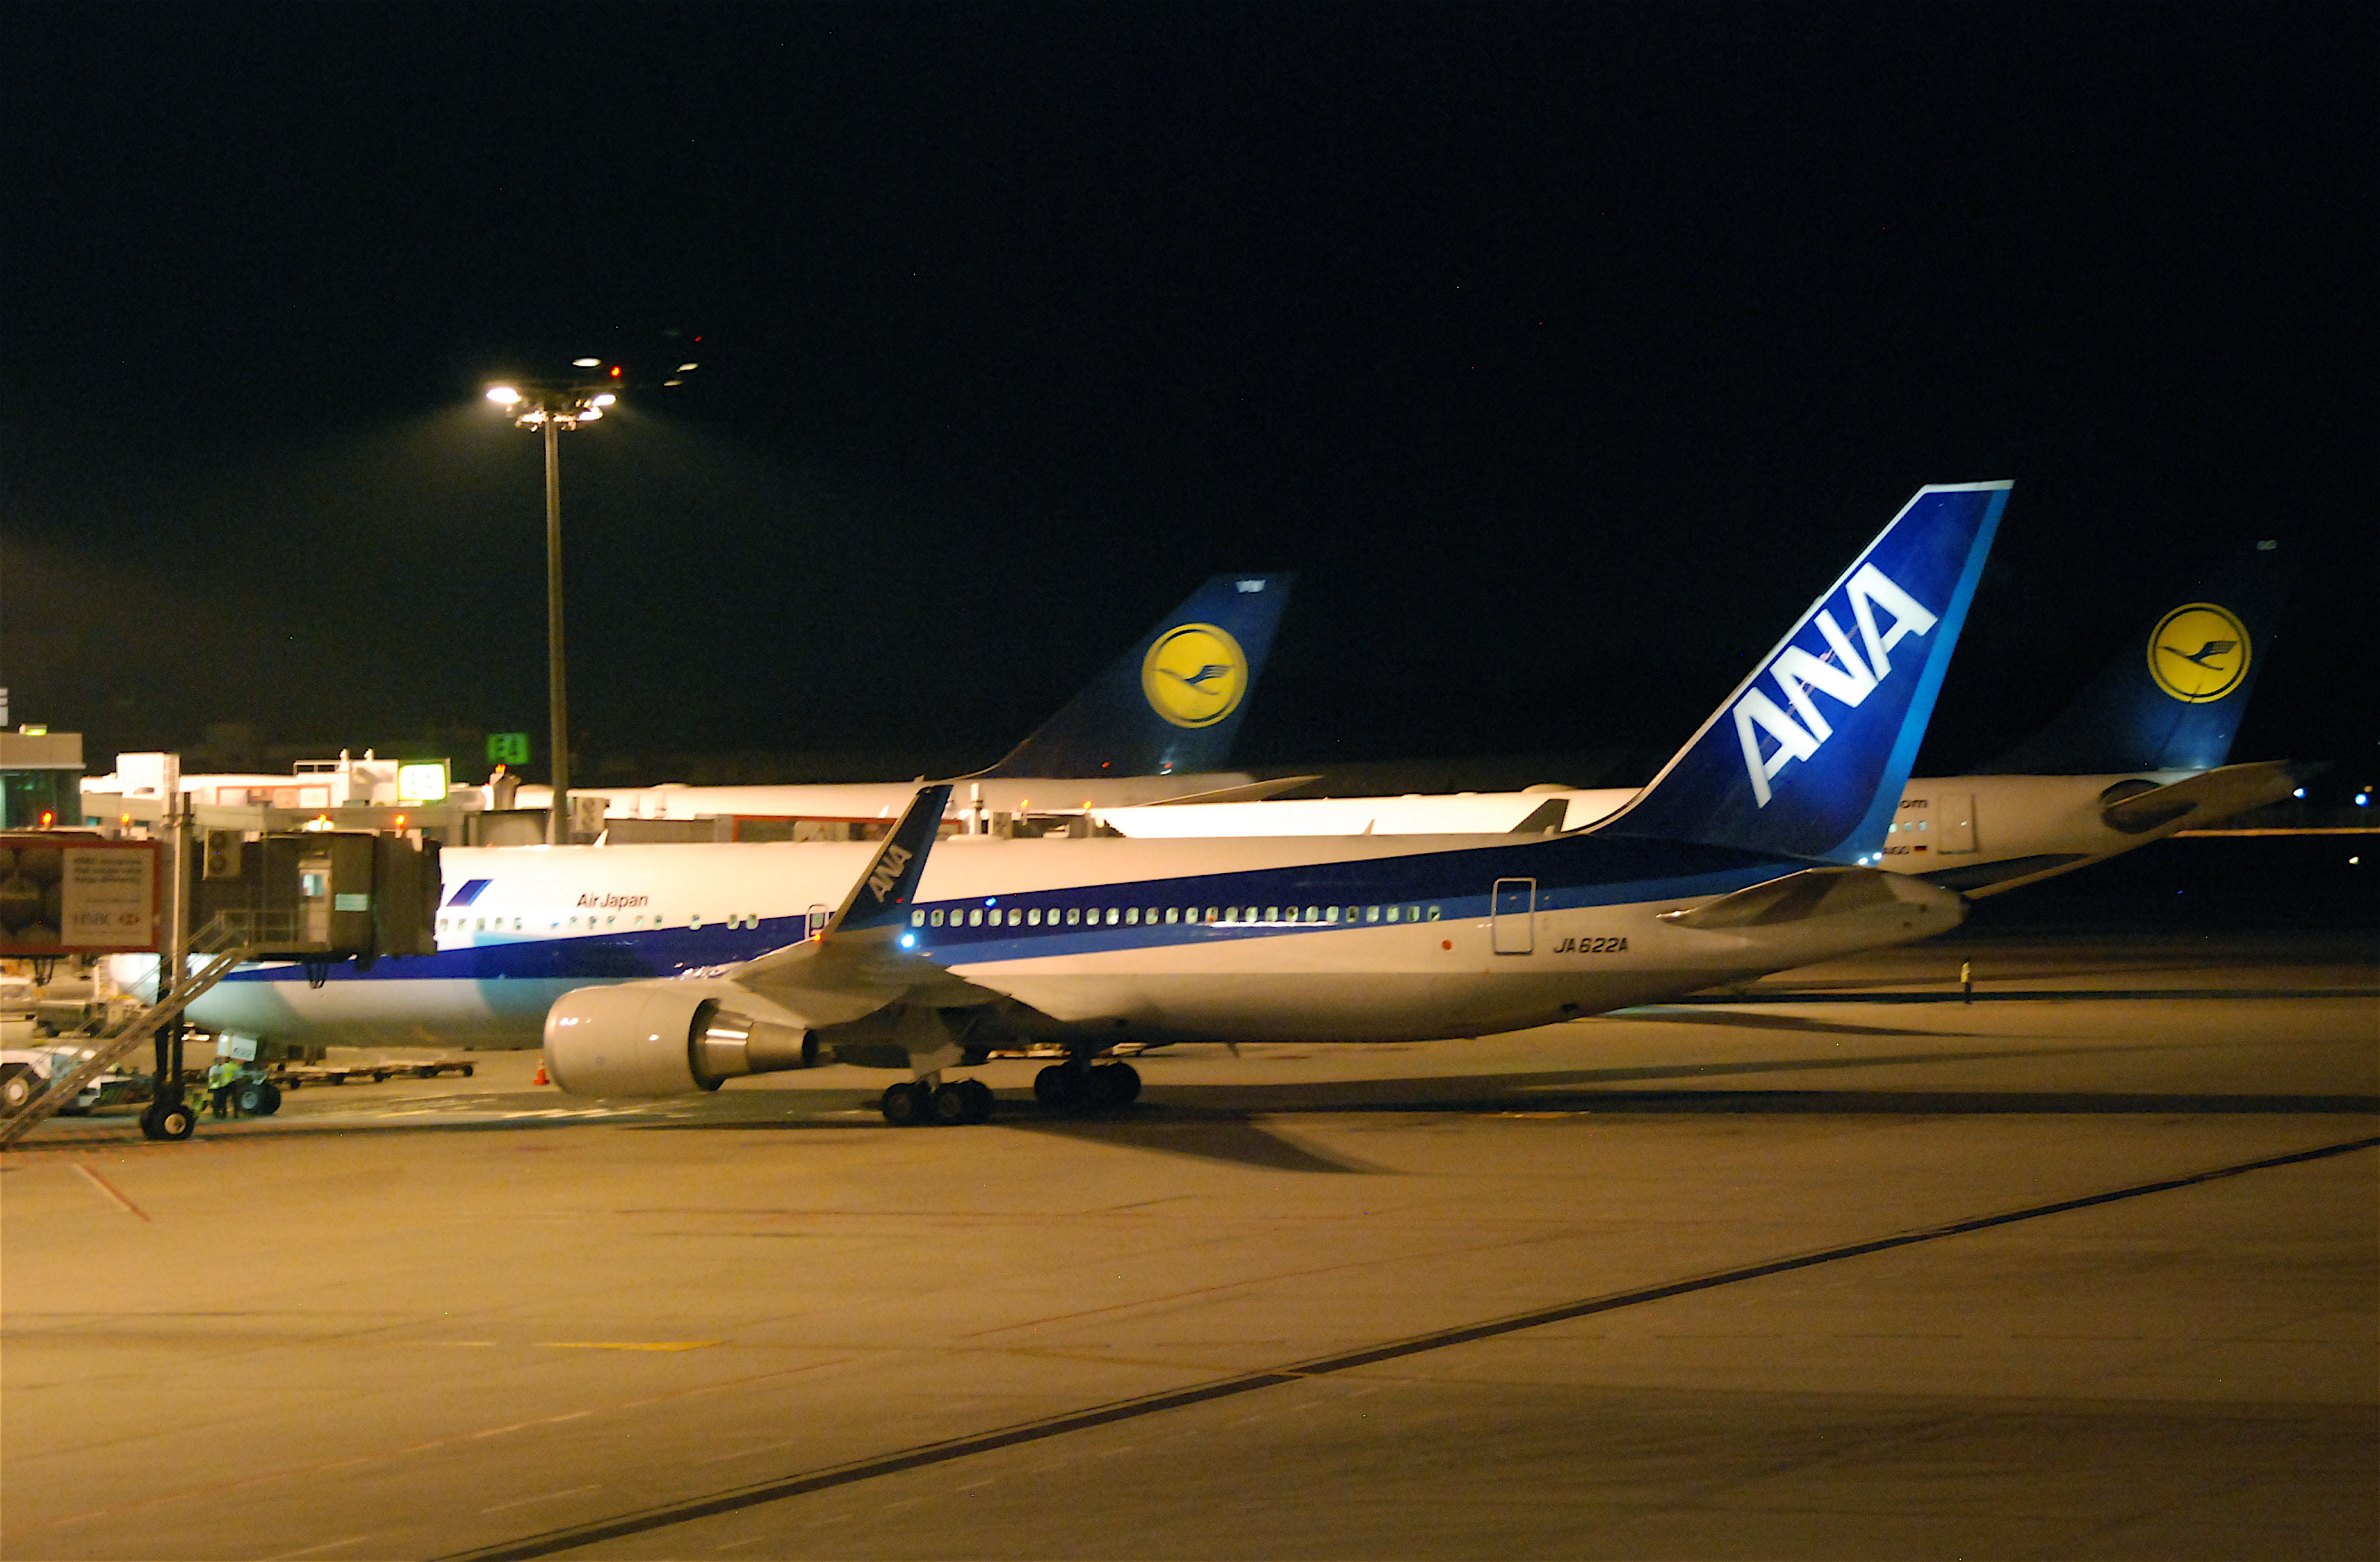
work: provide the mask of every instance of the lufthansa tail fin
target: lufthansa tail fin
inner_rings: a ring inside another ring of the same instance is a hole
[[[2224,766],[2274,637],[2288,587],[2288,565],[2276,542],[2265,541],[2218,560],[2166,597],[2077,700],[2032,738],[1980,773],[2095,775],[2127,770],[2203,770]]]
[[[1215,772],[1225,764],[1293,582],[1293,573],[1243,573],[1214,576],[1075,698],[982,777],[1074,777]]]
[[[1629,806],[1597,832],[1724,845],[1773,854],[1857,865],[1881,850],[1887,825],[1911,770],[2011,482],[1928,485],[1920,491]]]

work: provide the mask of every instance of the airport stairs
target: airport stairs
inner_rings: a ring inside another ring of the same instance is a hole
[[[204,961],[168,994],[164,994],[121,1030],[101,1037],[82,1062],[49,1080],[44,1090],[13,1116],[0,1121],[0,1151],[15,1144],[33,1128],[73,1102],[85,1087],[181,1016],[187,1007],[239,965],[268,950],[279,955],[296,948],[297,915],[289,912],[223,911],[212,919],[191,941],[189,955]]]

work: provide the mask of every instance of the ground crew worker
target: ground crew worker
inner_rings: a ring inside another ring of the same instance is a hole
[[[232,1091],[239,1072],[238,1063],[228,1057],[218,1057],[208,1070],[207,1080],[210,1091],[210,1109],[214,1118],[221,1119],[232,1114]]]

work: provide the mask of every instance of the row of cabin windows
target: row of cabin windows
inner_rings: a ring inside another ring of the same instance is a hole
[[[1037,926],[1199,924],[1222,925],[1245,924],[1330,925],[1434,921],[1440,920],[1440,906],[1402,905],[1270,907],[1064,908],[1015,908],[912,910],[912,926]]]
[[[437,930],[443,932],[522,931],[525,919],[498,917],[472,918],[456,917],[437,919]],[[548,919],[550,928],[590,931],[616,929],[622,925],[622,919],[616,915],[599,917],[591,916]],[[732,914],[722,920],[728,928],[759,928],[761,919],[758,913]],[[661,915],[634,915],[625,920],[629,928],[658,928],[666,925],[667,919]],[[689,928],[699,930],[707,920],[697,914],[687,919]]]

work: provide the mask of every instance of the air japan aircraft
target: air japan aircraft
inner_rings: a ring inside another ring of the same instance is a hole
[[[662,1095],[830,1059],[903,1071],[881,1102],[891,1121],[963,1121],[989,1108],[988,1091],[942,1071],[1017,1040],[1056,1041],[1074,1055],[1037,1080],[1037,1095],[1056,1109],[1124,1102],[1138,1089],[1129,1065],[1093,1062],[1121,1041],[1414,1040],[1475,1035],[1603,1011],[1947,930],[1963,914],[1957,895],[1877,869],[1896,800],[1929,714],[2010,485],[1923,489],[1626,810],[1591,829],[1542,839],[1361,837],[1160,841],[933,837],[948,788],[926,787],[880,848],[855,843],[450,850],[438,956],[334,968],[318,988],[298,966],[239,970],[193,1006],[192,1019],[217,1030],[291,1040],[527,1045],[542,1034],[556,1080],[579,1094]],[[1825,728],[1796,721],[1793,738],[1758,680],[1814,663],[1840,671],[1804,691]]]
[[[2265,542],[2192,580],[2168,598],[2069,708],[2034,738],[1981,774],[1910,779],[1896,809],[1882,865],[1979,897],[2058,875],[2289,795],[2315,767],[2287,762],[2226,763],[2271,641],[2281,594],[2275,544]],[[1135,839],[1273,836],[1503,834],[1580,828],[1619,812],[1636,795],[1635,789],[1539,787],[1519,791],[1153,805],[1095,811],[1099,822]],[[1798,713],[1782,668],[1771,682],[1771,711]]]
[[[950,809],[1011,814],[1065,812],[1196,796],[1220,799],[1259,798],[1299,784],[1300,776],[1261,781],[1245,773],[1222,771],[1295,580],[1293,573],[1241,573],[1213,576],[1070,702],[996,764],[956,780]],[[892,823],[915,797],[917,782],[886,783],[573,788],[576,796],[604,796],[607,818],[674,819],[734,815]],[[552,794],[543,787],[523,787],[516,800],[521,807],[546,807]]]

